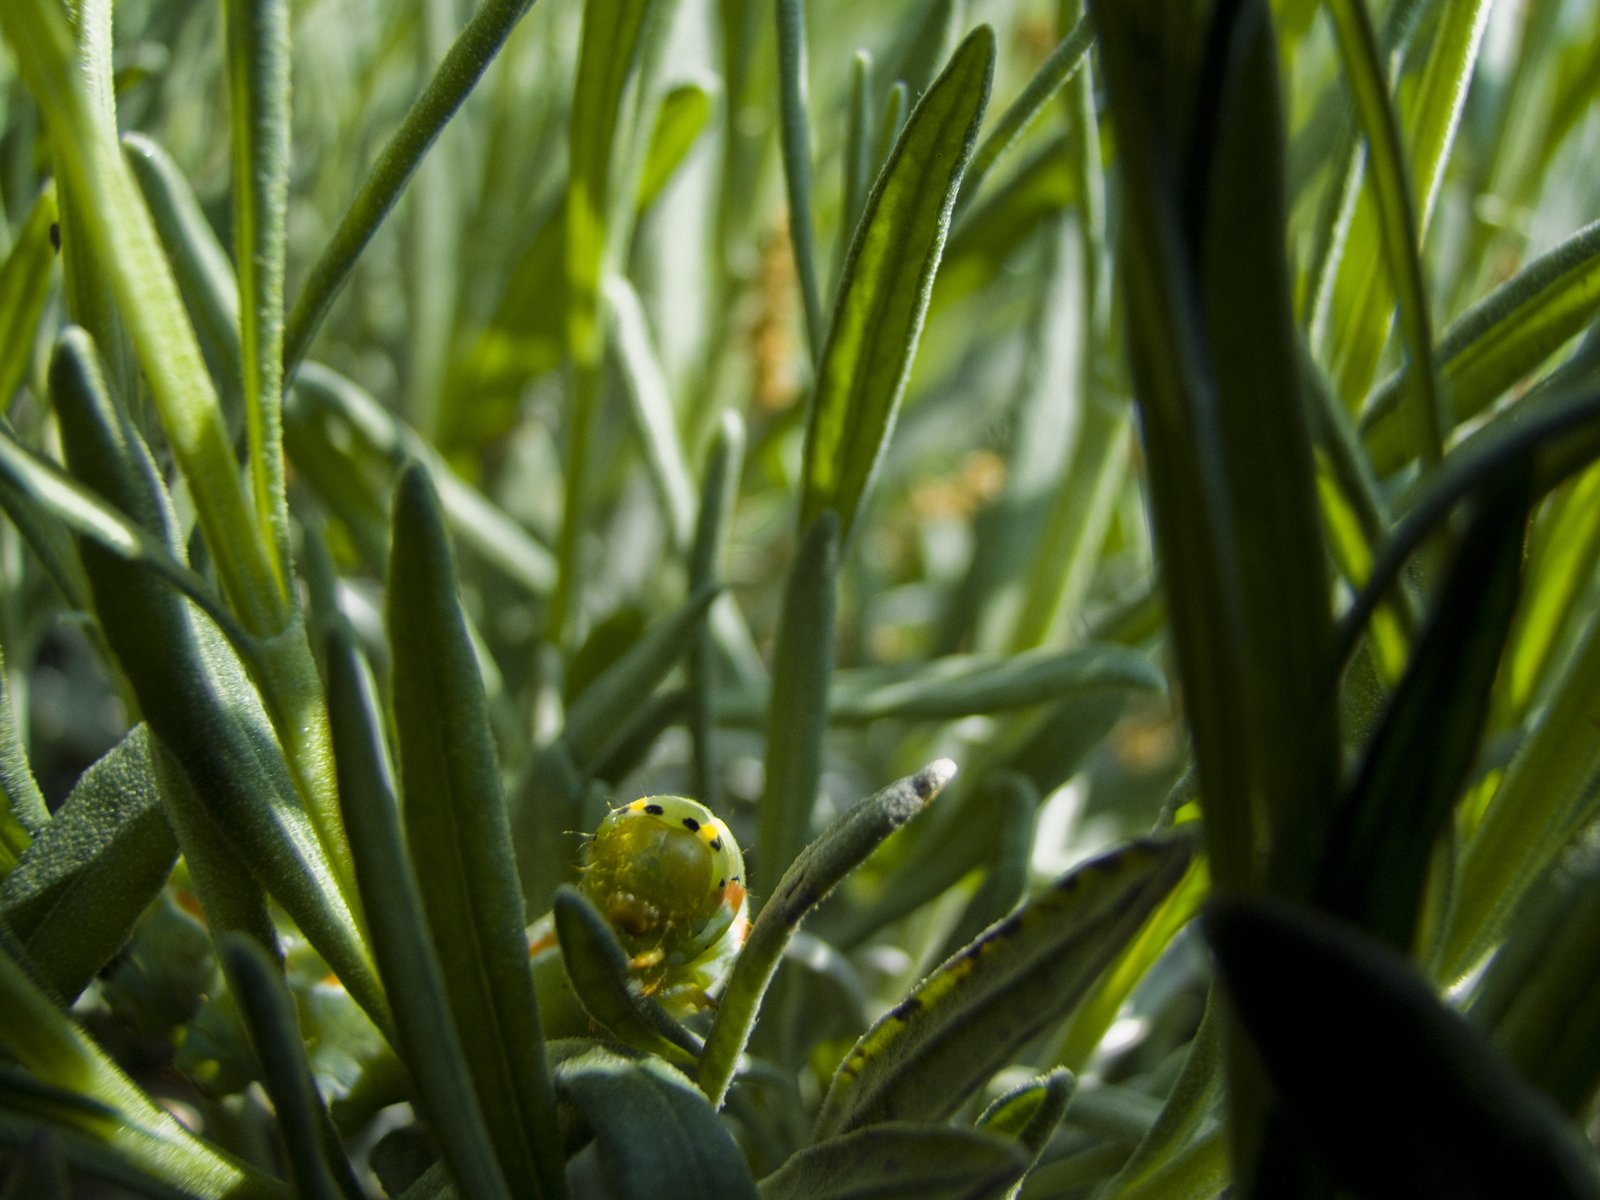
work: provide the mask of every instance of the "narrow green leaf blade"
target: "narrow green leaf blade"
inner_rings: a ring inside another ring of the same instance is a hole
[[[347,626],[334,624],[327,647],[329,705],[343,815],[350,830],[356,876],[365,904],[376,963],[392,1002],[398,1049],[417,1090],[416,1102],[466,1200],[509,1200],[451,1010],[447,984],[431,936],[412,861],[407,851],[373,688]]]
[[[55,256],[49,230],[57,218],[54,182],[40,190],[0,267],[0,412],[9,408],[12,397],[27,371],[36,332],[49,290],[51,269]]]
[[[1024,1044],[1070,1010],[1181,877],[1194,850],[1193,837],[1138,841],[1079,867],[1024,904],[932,974],[862,1036],[836,1072],[818,1119],[819,1137],[891,1120],[937,1119],[947,1115]]]
[[[1331,619],[1287,276],[1277,66],[1267,4],[1181,5],[1179,21],[1168,4],[1150,3],[1092,5],[1107,78],[1125,187],[1121,262],[1128,289],[1129,353],[1141,419],[1156,540],[1201,785],[1211,870],[1223,886],[1247,886],[1259,877],[1268,851],[1270,874],[1293,887],[1320,837],[1321,817],[1338,768],[1338,734],[1324,697]]]
[[[822,751],[833,657],[836,587],[841,537],[838,516],[828,509],[807,529],[791,565],[785,589],[774,658],[763,790],[758,827],[757,858],[768,871],[786,870],[809,838],[812,814],[821,779]]]
[[[1600,306],[1600,221],[1577,231],[1481,299],[1448,326],[1439,340],[1441,380],[1453,424],[1471,420],[1570,339],[1591,324]],[[1401,408],[1411,366],[1376,388],[1361,418],[1362,433],[1376,470],[1383,475],[1394,471],[1422,449]]]
[[[333,1128],[324,1102],[317,1088],[295,1016],[294,1000],[276,961],[257,943],[241,934],[230,934],[221,941],[221,960],[261,1070],[283,1140],[290,1173],[298,1195],[311,1200],[348,1200],[361,1194]]]
[[[827,508],[839,512],[842,541],[847,542],[889,440],[919,341],[933,281],[942,254],[954,200],[972,152],[989,93],[995,54],[994,34],[985,25],[969,35],[915,109],[869,197],[845,267],[826,343],[820,356],[805,446],[799,528],[806,529]]]
[[[282,572],[288,559],[288,517],[283,469],[281,423],[284,306],[284,266],[290,150],[289,77],[289,6],[286,0],[229,0],[224,5],[227,76],[231,103],[233,210],[235,260],[239,266],[239,308],[249,473],[257,523]]]
[[[747,1044],[760,1004],[789,942],[803,918],[851,871],[887,837],[926,808],[955,774],[955,763],[943,758],[880,791],[838,817],[792,864],[765,901],[730,974],[700,1063],[700,1088],[720,1107],[739,1059]]]
[[[1490,695],[1520,590],[1523,537],[1531,499],[1525,467],[1482,496],[1475,517],[1463,534],[1427,625],[1381,724],[1374,733],[1356,781],[1336,809],[1313,897],[1319,906],[1401,950],[1410,948],[1435,841],[1460,794],[1475,760],[1490,705]]]
[[[425,469],[414,465],[402,475],[397,492],[386,616],[393,657],[392,684],[405,824],[428,921],[449,987],[452,1010],[502,1169],[514,1194],[551,1197],[563,1194],[554,1106],[524,937],[523,905],[481,677],[457,596],[457,574],[438,503]]]

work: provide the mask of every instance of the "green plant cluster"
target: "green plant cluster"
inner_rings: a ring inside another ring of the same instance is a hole
[[[1595,1105],[1600,1086],[1600,619],[1600,227],[1593,169],[1600,15],[1591,4],[1439,0],[446,0],[0,1],[0,1196],[45,1197],[1052,1197],[1122,1200],[1600,1197]],[[659,792],[701,800],[743,844],[752,918],[717,994],[667,1006],[578,882],[586,836],[615,804]]]

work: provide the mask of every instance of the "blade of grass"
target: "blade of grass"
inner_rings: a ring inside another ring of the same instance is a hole
[[[1338,761],[1337,729],[1320,705],[1330,630],[1324,559],[1316,515],[1312,458],[1299,393],[1298,339],[1292,325],[1286,263],[1275,56],[1264,5],[1247,4],[1225,10],[1230,20],[1204,36],[1170,21],[1154,3],[1127,7],[1091,7],[1099,35],[1127,193],[1121,253],[1128,289],[1129,349],[1145,442],[1154,525],[1205,803],[1209,859],[1219,888],[1246,886],[1260,877],[1263,852],[1271,845],[1273,877],[1291,887],[1315,850]],[[1178,145],[1193,174],[1174,179],[1168,159]],[[1199,113],[1194,129],[1181,122]]]
[[[54,181],[41,188],[0,267],[0,413],[8,407],[27,370],[36,333],[49,290],[50,274],[55,255],[49,230],[58,219]]]
[[[997,119],[976,150],[961,184],[957,207],[962,212],[978,193],[993,166],[1019,142],[1031,124],[1052,100],[1069,82],[1084,63],[1094,37],[1093,29],[1087,18],[1079,18],[1018,95]]]
[[[1520,590],[1523,537],[1530,503],[1526,465],[1485,488],[1473,519],[1461,537],[1436,602],[1386,714],[1371,739],[1355,781],[1335,808],[1313,896],[1319,909],[1342,918],[1401,951],[1409,950],[1415,937],[1435,843],[1463,789],[1475,761],[1490,705],[1490,696]]]
[[[694,489],[682,444],[678,436],[665,373],[656,351],[639,297],[625,276],[609,275],[604,284],[605,299],[611,317],[617,357],[629,397],[641,449],[663,509],[673,546],[683,551],[688,545],[693,521]]]
[[[689,586],[693,592],[715,585],[737,493],[744,454],[745,434],[743,421],[734,410],[724,411],[709,449],[700,492],[699,511],[689,565]],[[694,751],[696,796],[715,813],[722,810],[722,784],[716,742],[716,715],[720,690],[715,630],[709,625],[698,632],[688,654],[688,666],[691,707],[690,730]],[[731,609],[733,603],[719,598],[713,602],[713,614],[719,605]]]

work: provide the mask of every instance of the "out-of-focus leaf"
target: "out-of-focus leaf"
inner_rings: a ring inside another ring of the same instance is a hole
[[[642,212],[650,208],[682,164],[705,128],[712,112],[713,94],[707,84],[691,81],[676,85],[662,98],[646,158],[639,179],[637,208]]]
[[[0,413],[7,409],[28,368],[35,336],[49,288],[50,274],[55,256],[50,231],[57,218],[54,181],[42,188],[0,266]]]
[[[1600,1178],[1587,1147],[1547,1101],[1521,1080],[1484,1038],[1438,1000],[1412,966],[1398,954],[1310,911],[1268,901],[1218,900],[1205,919],[1206,933],[1216,953],[1228,997],[1279,1094],[1342,1184],[1363,1195],[1495,1200],[1518,1194],[1556,1199],[1600,1197]]]
[[[843,724],[870,722],[882,719],[943,720],[1039,705],[1071,695],[1116,690],[1155,692],[1164,687],[1164,676],[1144,655],[1114,645],[1092,645],[1063,650],[1049,648],[1008,656],[955,655],[902,666],[846,669],[833,673],[828,696],[828,721]],[[751,724],[766,707],[745,696],[730,696],[718,713],[725,722]]]
[[[822,750],[833,661],[836,584],[840,558],[840,524],[836,513],[828,509],[807,529],[792,562],[785,588],[773,666],[763,790],[755,855],[768,871],[786,870],[809,838],[812,815],[821,779]]]

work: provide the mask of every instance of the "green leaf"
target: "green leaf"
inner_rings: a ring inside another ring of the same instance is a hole
[[[977,1119],[976,1128],[1010,1137],[1033,1156],[1029,1167],[1036,1163],[1058,1128],[1077,1087],[1077,1077],[1063,1068],[1057,1068],[1013,1088],[992,1102]],[[1007,1192],[1007,1200],[1015,1200],[1021,1185],[1021,1179]]]
[[[0,412],[7,410],[19,385],[23,382],[30,362],[37,329],[48,293],[55,253],[49,231],[57,219],[54,181],[41,188],[0,267]]]
[[[617,1200],[665,1200],[709,1197],[753,1200],[756,1194],[744,1158],[729,1131],[706,1100],[681,1074],[656,1058],[631,1059],[597,1047],[559,1064],[556,1075],[558,1092],[581,1112],[594,1134],[605,1177]]]
[[[1600,221],[1584,227],[1522,269],[1454,320],[1441,336],[1438,347],[1443,392],[1449,403],[1454,424],[1474,417],[1588,325],[1600,308]],[[1412,366],[1377,387],[1362,415],[1362,432],[1376,471],[1387,475],[1421,450],[1413,432],[1409,429],[1399,406]]]
[[[290,619],[289,595],[255,529],[217,397],[151,220],[121,150],[109,112],[97,109],[86,91],[64,14],[51,0],[26,0],[5,6],[0,24],[13,44],[27,44],[31,50],[19,60],[26,81],[46,116],[60,189],[82,207],[84,219],[76,225],[103,276],[102,285],[114,298],[148,381],[154,405],[186,481],[228,598],[247,628],[259,634],[280,634]]]
[[[553,898],[554,926],[569,983],[592,1018],[626,1044],[660,1056],[681,1066],[694,1067],[701,1048],[700,1042],[649,996],[638,993],[636,985],[630,986],[628,954],[604,917],[579,890],[566,886],[557,889]]]
[[[818,1135],[826,1136],[890,1120],[940,1119],[953,1111],[1020,1048],[1071,1009],[1181,877],[1193,852],[1193,838],[1138,841],[1075,869],[992,928],[934,972],[860,1038],[836,1072],[818,1118]]]
[[[788,231],[798,278],[811,357],[814,362],[822,358],[827,319],[823,311],[815,242],[811,188],[811,149],[807,110],[807,74],[804,0],[777,0],[775,10],[781,147],[788,208]]]
[[[1061,89],[1065,87],[1083,64],[1093,41],[1094,31],[1088,19],[1079,18],[1017,96],[995,122],[976,150],[961,186],[961,206],[977,194],[991,169],[1002,156],[1016,146],[1033,121]]]
[[[745,430],[742,420],[735,411],[726,410],[719,421],[708,452],[699,495],[699,508],[689,565],[689,586],[694,592],[714,584],[718,580],[744,456]],[[716,747],[716,715],[721,690],[714,635],[710,628],[702,628],[691,645],[687,664],[690,683],[690,731],[695,753],[695,793],[713,813],[722,809],[722,784]]]
[[[613,325],[616,351],[642,451],[665,516],[674,547],[687,548],[693,519],[694,490],[684,449],[677,431],[676,420],[663,366],[656,351],[640,300],[632,285],[621,275],[609,275],[603,289]]]
[[[709,587],[693,595],[682,607],[651,625],[638,640],[585,687],[569,707],[561,738],[580,765],[589,765],[601,757],[619,727],[625,723],[629,714],[657,687],[671,669],[680,662],[686,646],[697,633],[718,590]]]
[[[209,583],[176,558],[160,537],[122,514],[53,463],[28,451],[6,430],[0,429],[0,474],[10,494],[7,507],[25,527],[36,526],[54,542],[54,531],[43,528],[57,523],[116,558],[147,571],[151,587],[166,584],[196,604],[228,638],[235,650],[248,657],[257,653],[259,647],[223,603]],[[93,352],[83,331],[71,328],[62,337],[67,354],[86,355]]]
[[[706,84],[690,80],[673,87],[662,98],[639,181],[636,207],[642,213],[651,207],[681,166],[709,121],[713,105],[713,93]]]
[[[1519,1078],[1482,1036],[1436,998],[1411,965],[1396,953],[1314,913],[1274,901],[1217,900],[1204,921],[1230,1000],[1277,1091],[1342,1184],[1361,1194],[1489,1200],[1514,1195],[1567,1198],[1600,1196],[1600,1180],[1588,1149],[1548,1102]]]
[[[176,280],[211,375],[216,380],[229,433],[235,437],[244,427],[242,362],[238,287],[230,260],[211,227],[190,184],[165,150],[151,139],[139,133],[128,133],[121,138],[124,156],[150,211],[155,228]]]
[[[786,870],[809,838],[812,815],[821,780],[822,756],[833,655],[836,590],[840,545],[840,524],[836,514],[828,509],[807,529],[791,565],[785,588],[774,656],[763,791],[760,807],[756,857],[766,871]]]
[[[1591,620],[1555,681],[1549,697],[1461,851],[1453,903],[1438,953],[1438,963],[1447,978],[1464,974],[1502,933],[1515,907],[1594,817],[1598,802],[1591,782],[1600,766],[1600,750],[1592,736],[1596,677],[1600,669],[1600,624]]]
[[[256,518],[264,544],[271,548],[278,572],[288,570],[289,538],[280,413],[283,389],[284,264],[290,153],[289,74],[289,6],[286,0],[229,0],[223,5],[227,76],[231,104],[234,249],[239,271],[240,340],[250,480]]]
[[[0,830],[0,858],[9,856],[12,862],[32,838],[37,836],[51,818],[33,772],[23,742],[11,684],[6,672],[4,656],[0,652]],[[0,879],[9,865],[0,870]]]
[[[140,725],[86,771],[56,814],[0,886],[0,920],[27,952],[30,961],[57,995],[72,1001],[124,943],[141,915],[162,888],[177,856],[177,844],[162,808],[145,726]]]
[[[840,514],[841,542],[848,542],[889,439],[914,358],[955,200],[988,98],[995,54],[994,34],[981,26],[961,44],[943,73],[917,105],[869,197],[846,263],[827,338],[819,359],[805,447],[799,527],[806,530],[824,510]]]
[[[1323,861],[1312,894],[1316,905],[1403,951],[1414,938],[1434,845],[1464,787],[1476,758],[1504,645],[1519,595],[1523,539],[1530,501],[1526,468],[1487,488],[1459,542],[1432,612],[1388,709],[1370,741],[1356,779],[1333,813]]]
[[[830,1138],[796,1152],[781,1168],[761,1181],[761,1200],[893,1200],[908,1196],[937,1200],[997,1195],[1026,1171],[1029,1159],[1015,1141],[990,1133],[959,1129],[946,1125],[892,1122]]]
[[[329,1121],[327,1110],[313,1078],[304,1043],[296,1021],[294,1001],[277,962],[257,943],[240,934],[230,934],[221,941],[221,962],[259,1064],[283,1140],[290,1174],[298,1195],[313,1200],[342,1200],[362,1194]]]
[[[552,553],[479,491],[464,482],[433,447],[352,381],[315,362],[302,366],[285,412],[285,435],[297,468],[307,475],[323,499],[353,526],[381,525],[387,538],[387,501],[400,470],[414,460],[427,466],[454,536],[532,596],[547,595],[557,575]],[[376,560],[381,562],[387,546],[381,546]]]
[[[456,1024],[506,1181],[515,1195],[556,1197],[563,1193],[554,1109],[524,937],[523,905],[481,677],[459,604],[456,569],[436,497],[424,469],[415,465],[402,473],[396,499],[386,617],[393,658],[392,689],[405,825],[428,922],[444,970]]]
[[[700,1088],[720,1107],[751,1033],[760,1004],[790,940],[804,917],[890,834],[924,810],[955,774],[955,763],[940,758],[913,776],[897,781],[842,814],[798,856],[768,896],[735,963],[725,988],[700,1062]]]
[[[472,1081],[470,1067],[451,1011],[448,987],[431,935],[412,860],[407,851],[375,697],[349,628],[338,622],[329,631],[327,651],[329,704],[341,799],[350,832],[356,875],[365,903],[375,960],[391,1000],[399,1050],[416,1090],[415,1100],[467,1200],[510,1200]]]
[[[237,657],[173,587],[83,537],[79,544],[101,627],[151,727],[179,764],[193,790],[173,792],[184,801],[169,813],[186,857],[217,852],[200,870],[227,888],[242,866],[279,902],[381,1029],[388,1024],[384,1001],[356,922],[299,797],[261,700]],[[51,367],[51,388],[71,472],[174,552],[173,517],[155,465],[132,423],[110,406],[87,335],[69,330],[60,340]],[[230,911],[242,917],[251,907],[241,898]]]
[[[1135,1196],[1155,1198],[1182,1194],[1161,1189],[1171,1186],[1170,1172],[1180,1170],[1186,1144],[1196,1145],[1191,1139],[1211,1111],[1223,1080],[1221,1007],[1214,987],[1208,996],[1206,1010],[1185,1055],[1183,1065],[1162,1106],[1161,1111],[1132,1154],[1104,1189],[1105,1200],[1130,1200]],[[1225,1140],[1218,1137],[1217,1141],[1226,1149]],[[1216,1193],[1204,1191],[1206,1198]]]
[[[1155,538],[1200,779],[1211,870],[1223,886],[1244,886],[1258,876],[1269,850],[1268,872],[1285,886],[1303,886],[1305,863],[1315,852],[1338,765],[1338,729],[1324,700],[1331,620],[1287,271],[1277,61],[1265,2],[1218,7],[1214,30],[1195,27],[1211,13],[1205,5],[1184,5],[1185,21],[1155,1],[1093,5],[1125,185],[1121,263],[1128,290],[1129,353],[1144,438]]]

